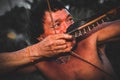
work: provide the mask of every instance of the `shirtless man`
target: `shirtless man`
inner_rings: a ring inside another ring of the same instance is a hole
[[[65,34],[69,26],[74,23],[72,16],[70,14],[61,3],[56,0],[50,0],[51,10],[49,10],[46,0],[41,0],[41,3],[36,4],[32,10],[31,21],[32,19],[31,35],[33,39],[37,39],[41,41],[40,42],[36,44],[29,46],[28,47],[18,51],[12,52],[10,54],[6,52],[6,54],[0,54],[1,65],[0,69],[2,70],[0,74],[5,73],[11,69],[10,71],[15,69],[21,66],[21,65],[25,65],[29,63],[32,63],[36,65],[32,65],[27,67],[22,70],[23,72],[32,71],[36,70],[36,66],[39,69],[48,80],[113,80],[117,79],[114,76],[114,72],[104,52],[105,43],[109,41],[114,40],[120,36],[120,21],[115,21],[107,23],[102,23],[104,24],[97,26],[101,28],[92,34],[80,41],[78,40],[76,41],[69,35]],[[76,42],[77,46],[73,49],[72,48],[74,43]],[[50,58],[46,58],[54,55],[56,55],[57,56]],[[63,52],[68,52],[68,53],[57,55],[57,54],[61,53],[65,53]],[[39,62],[38,58],[39,59],[41,60]],[[35,61],[38,60],[37,62]]]
[[[105,43],[109,41],[114,40],[120,36],[120,21],[118,20],[119,21],[115,21],[107,23],[105,22],[98,26],[101,27],[105,27],[98,30],[84,39],[80,41],[77,42],[77,47],[72,51],[70,51],[70,54],[66,55],[59,56],[57,59],[48,59],[44,61],[42,61],[34,65],[49,79],[47,80],[113,80],[117,79],[114,76],[114,72],[108,59],[107,58],[105,52],[104,54]],[[70,25],[74,23],[73,19],[69,12],[56,0],[48,0],[51,2],[49,2],[51,6],[51,10],[49,10],[46,0],[41,0],[41,3],[35,6],[37,6],[37,7],[33,9],[32,20],[34,24],[34,32],[39,32],[40,34],[34,36],[38,37],[38,40],[40,40],[45,37],[51,37],[48,35],[54,35],[62,33],[65,33],[67,29]],[[61,47],[61,42],[57,41],[59,42],[54,45],[58,45],[58,47]],[[57,49],[55,47],[51,47],[51,48],[53,52]],[[73,45],[68,43],[66,47],[70,47]],[[50,45],[51,44],[55,41],[50,41]],[[42,44],[45,45],[47,44]]]

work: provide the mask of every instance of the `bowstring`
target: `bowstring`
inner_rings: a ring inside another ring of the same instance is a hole
[[[47,3],[48,7],[51,20],[52,24],[52,28],[54,29],[55,35],[56,33],[56,32],[53,19],[52,14],[51,6],[49,0],[47,0]]]
[[[104,73],[112,78],[115,78],[112,74],[110,74],[97,66],[90,62],[85,60],[85,59],[82,58],[77,54],[72,51],[71,50],[71,55],[75,56],[76,57],[86,63],[90,65]],[[54,29],[56,35],[56,29],[55,31],[54,23],[52,15],[52,12],[49,0],[47,0],[47,3],[48,7],[51,20],[52,24],[52,28]],[[69,31],[69,33],[70,33],[70,32]],[[117,80],[118,79],[116,79],[116,80]]]
[[[118,80],[117,77],[109,73],[96,65],[84,59],[80,56],[74,52],[72,51],[71,50],[71,55],[86,63],[92,66],[98,70],[104,73],[113,79]]]

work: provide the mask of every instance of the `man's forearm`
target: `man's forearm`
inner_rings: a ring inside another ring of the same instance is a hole
[[[57,55],[64,52],[69,52],[72,48],[70,45],[68,48],[66,41],[67,40],[72,39],[72,36],[65,34],[55,34],[57,35],[52,35],[47,37],[40,42],[31,46],[29,46],[21,50],[16,51],[14,52],[10,52],[0,53],[0,74],[6,73],[14,70],[29,63],[32,63],[33,61],[47,57],[51,57],[52,56]]]
[[[0,53],[0,74],[4,74],[4,73],[12,71],[23,65],[30,63],[30,58],[27,54],[30,54],[28,53],[27,53],[26,48],[18,51],[12,52],[10,52]]]

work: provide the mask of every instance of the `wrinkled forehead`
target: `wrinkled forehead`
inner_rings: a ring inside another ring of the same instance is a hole
[[[61,9],[63,10],[58,10],[54,12],[52,12],[46,11],[44,17],[45,22],[47,20],[49,22],[53,21],[51,19],[51,14],[54,22],[55,21],[58,19],[63,19],[67,17],[67,16],[71,14],[65,9]]]

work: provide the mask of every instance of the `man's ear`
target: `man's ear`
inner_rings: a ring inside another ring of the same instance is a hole
[[[42,41],[45,37],[44,33],[43,35],[42,33],[37,39],[37,40]]]

